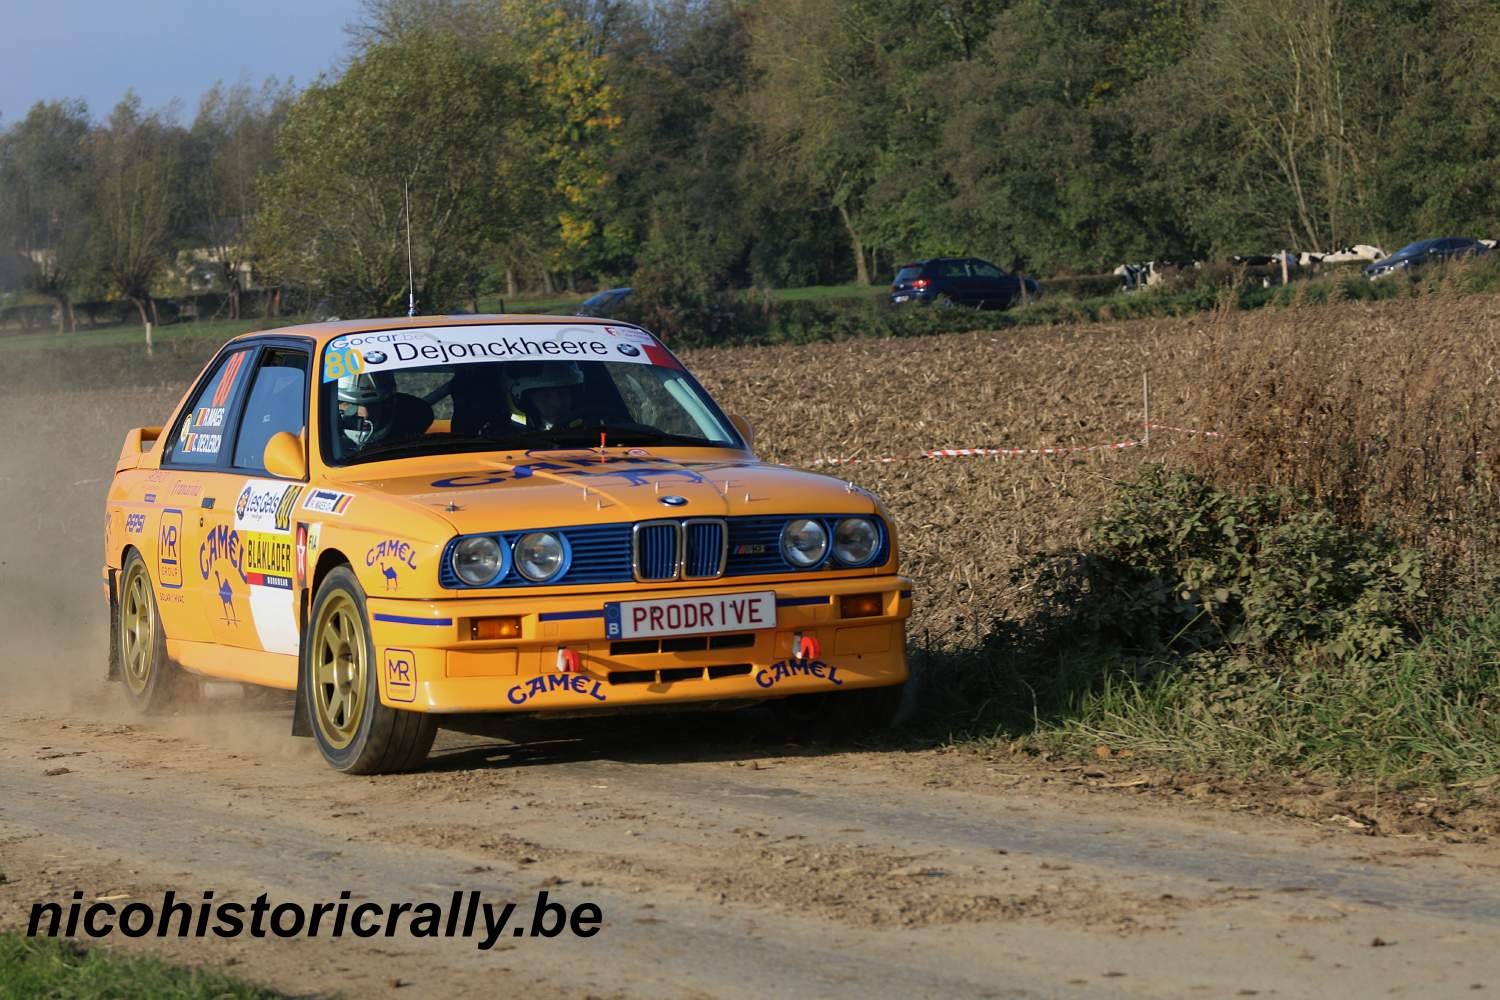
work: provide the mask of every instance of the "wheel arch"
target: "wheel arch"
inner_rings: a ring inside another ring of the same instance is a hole
[[[140,555],[144,562],[144,555],[134,543],[126,543],[119,553],[118,567],[106,567],[107,571],[109,604],[109,630],[106,672],[106,681],[119,681],[120,675],[119,625],[120,605],[120,577],[129,558],[132,553]]]
[[[307,667],[307,641],[311,606],[319,588],[327,575],[339,566],[353,566],[347,556],[336,547],[328,547],[319,553],[315,566],[301,595],[298,611],[299,637],[298,673],[292,724],[292,735],[311,738],[313,734],[305,692],[305,671]]]

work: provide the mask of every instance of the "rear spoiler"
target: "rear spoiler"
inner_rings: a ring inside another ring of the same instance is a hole
[[[115,469],[118,472],[138,467],[140,457],[145,452],[150,450],[160,436],[163,428],[160,426],[132,428],[127,432]]]

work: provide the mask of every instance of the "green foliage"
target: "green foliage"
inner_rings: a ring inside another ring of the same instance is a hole
[[[281,995],[216,973],[195,969],[178,969],[152,958],[116,956],[101,948],[83,949],[67,941],[27,938],[14,931],[0,932],[0,1000],[46,997],[66,997],[78,1000],[270,1000]]]
[[[174,255],[212,248],[220,286],[234,295],[234,263],[255,265],[257,282],[333,295],[342,313],[401,312],[406,286],[401,191],[411,181],[418,294],[427,310],[472,305],[481,292],[556,294],[684,267],[694,273],[672,281],[710,290],[876,282],[917,256],[971,254],[1035,274],[1105,271],[1122,260],[1204,258],[1362,242],[1394,247],[1426,235],[1490,236],[1500,200],[1500,12],[1479,0],[1368,0],[960,0],[711,0],[682,4],[556,4],[533,0],[367,0],[347,67],[307,89],[281,125],[286,93],[215,87],[189,131],[135,106],[123,119],[93,124],[76,105],[42,105],[0,133],[0,225],[12,250],[49,250],[0,264],[0,285],[28,286],[57,303],[63,328],[71,298],[105,293],[149,307],[153,289],[181,283]],[[1215,305],[1224,280],[1191,277],[1152,304],[1115,302],[1105,288],[1078,283],[1068,307],[1051,300],[1030,317],[1151,315]],[[1238,287],[1240,306],[1403,295],[1350,283],[1295,292]],[[759,336],[736,320],[727,337]]]
[[[1381,531],[1359,531],[1336,524],[1329,512],[1312,509],[1307,499],[1273,491],[1238,495],[1215,489],[1189,473],[1151,466],[1140,481],[1121,490],[1093,537],[1098,562],[1098,598],[1088,611],[1095,622],[1116,632],[1126,653],[1163,657],[1201,650],[1221,650],[1247,662],[1382,659],[1401,647],[1413,632],[1423,593],[1420,556],[1401,549]]]

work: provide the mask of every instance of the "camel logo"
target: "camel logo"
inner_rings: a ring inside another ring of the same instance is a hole
[[[366,554],[366,565],[373,568],[378,564],[384,583],[384,590],[389,591],[398,589],[398,567],[403,565],[415,571],[415,549],[410,543],[399,539],[386,539],[371,547]]]
[[[221,620],[227,625],[234,626],[238,624],[238,618],[233,605],[233,591],[228,580],[223,577],[215,571],[214,575],[218,582],[217,593],[221,601],[223,615]]]

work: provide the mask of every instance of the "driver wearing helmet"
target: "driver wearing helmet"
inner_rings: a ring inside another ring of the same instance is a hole
[[[383,439],[390,434],[394,421],[396,386],[394,377],[388,372],[347,374],[338,380],[337,391],[339,426],[347,443],[357,450]]]
[[[578,402],[584,383],[583,371],[575,361],[517,362],[509,373],[508,393],[517,410],[525,417],[525,424],[529,429],[544,430],[581,425],[581,416],[578,411]]]

